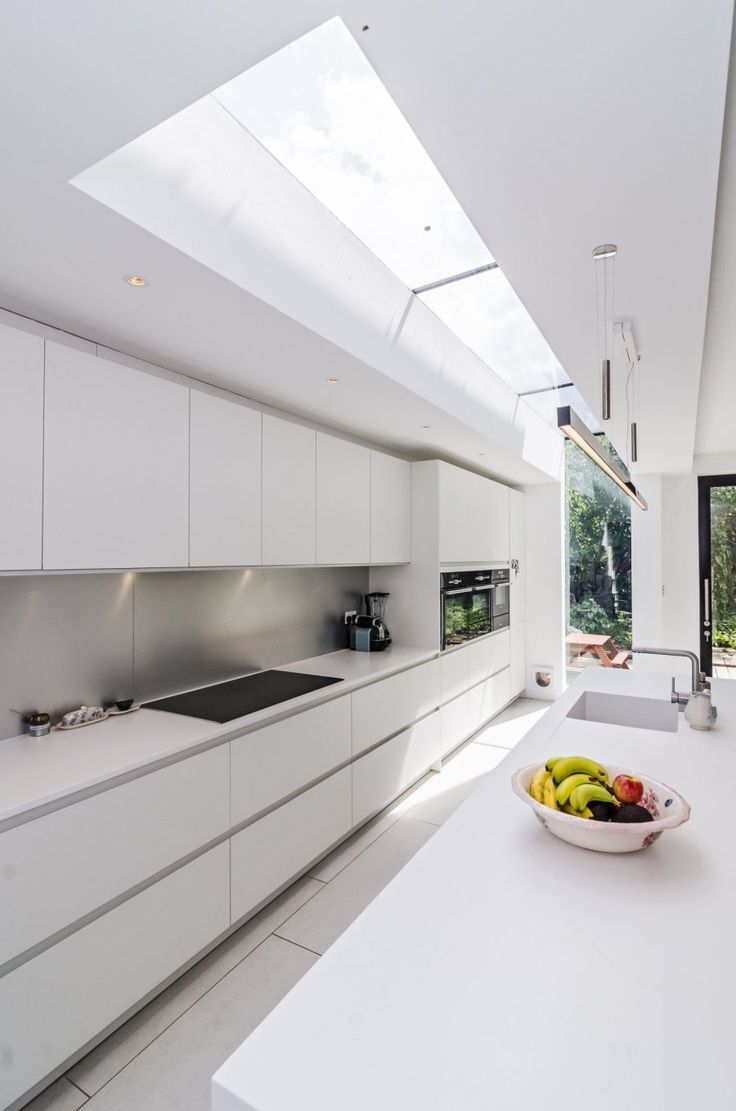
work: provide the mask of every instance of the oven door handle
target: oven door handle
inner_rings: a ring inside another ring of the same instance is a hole
[[[442,592],[444,596],[451,596],[468,593],[473,593],[473,587],[466,587],[452,590],[445,590]]]

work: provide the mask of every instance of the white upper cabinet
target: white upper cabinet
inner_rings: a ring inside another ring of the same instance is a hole
[[[316,433],[316,563],[321,564],[358,564],[367,565],[370,559],[370,450],[364,447],[323,433]]]
[[[236,566],[261,564],[261,413],[246,406],[197,391],[192,391],[190,426],[190,540],[189,561],[191,566]]]
[[[494,517],[493,493],[491,488],[494,484],[487,479],[474,473],[467,473],[467,561],[481,566],[494,561],[494,536],[496,525]]]
[[[44,342],[42,338],[0,325],[0,492],[0,570],[36,570],[41,568],[42,509]]]
[[[490,560],[494,563],[500,562],[508,563],[510,557],[509,548],[509,488],[496,482],[487,480],[489,505],[487,510],[490,522],[491,532]]]
[[[510,574],[511,589],[510,594],[510,624],[514,625],[525,621],[525,605],[526,591],[525,568],[526,561],[525,538],[525,503],[524,496],[520,491],[509,490],[510,502],[510,538],[509,553],[511,561],[518,560],[518,573],[512,568]]]
[[[46,353],[44,491],[44,567],[52,569],[186,566],[188,559],[188,482],[189,390],[177,384],[47,340]]]
[[[468,472],[460,468],[441,462],[439,466],[439,555],[441,563],[447,564],[467,562],[469,558],[468,533]]]
[[[262,561],[264,565],[307,565],[315,563],[316,472],[316,433],[312,429],[265,414],[263,420]]]
[[[377,451],[371,451],[370,534],[370,563],[375,564],[408,563],[411,559],[411,464],[407,462]]]

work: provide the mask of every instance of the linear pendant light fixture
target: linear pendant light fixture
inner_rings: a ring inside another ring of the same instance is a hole
[[[569,406],[557,408],[557,427],[573,442],[640,508],[645,511],[648,507],[646,501],[631,481],[629,472],[621,465],[613,457],[591,432],[575,411]]]
[[[601,417],[604,422],[610,420],[611,414],[611,354],[613,303],[613,269],[617,248],[615,244],[601,244],[593,250],[593,258],[596,265],[599,343],[602,371],[602,392]]]

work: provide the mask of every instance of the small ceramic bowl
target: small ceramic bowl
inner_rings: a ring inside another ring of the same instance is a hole
[[[582,819],[550,808],[534,800],[529,793],[529,787],[539,762],[519,769],[512,777],[512,788],[521,800],[531,807],[540,823],[551,833],[570,844],[596,851],[616,853],[633,852],[653,844],[666,829],[674,828],[689,820],[690,806],[683,797],[666,785],[650,777],[635,773],[644,785],[644,795],[640,804],[646,807],[654,817],[653,822],[631,823],[598,822],[590,819]],[[632,774],[631,769],[605,763],[611,782],[619,774]]]

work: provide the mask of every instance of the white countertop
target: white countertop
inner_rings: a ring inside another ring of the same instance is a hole
[[[632,1107],[676,1111],[700,1107],[718,1111],[734,1108],[732,1065],[736,978],[733,955],[736,908],[733,783],[736,772],[736,684],[713,680],[713,694],[721,716],[713,733],[694,733],[681,718],[675,734],[567,720],[564,715],[585,688],[669,698],[669,676],[588,669],[386,888],[219,1070],[213,1082],[213,1111],[520,1111],[566,1111],[578,1103],[603,1111]],[[512,792],[509,779],[517,766],[572,751],[648,773],[680,790],[692,805],[692,820],[641,852],[619,856],[584,851],[552,837]]]
[[[284,665],[280,669],[341,678],[342,682],[289,700],[223,724],[172,713],[144,709],[128,715],[114,716],[96,724],[67,732],[54,730],[46,737],[35,738],[25,735],[0,741],[0,824],[37,808],[132,773],[148,765],[185,754],[190,749],[236,735],[342,695],[361,686],[437,656],[438,652],[394,645],[383,652],[366,653],[344,650]]]

